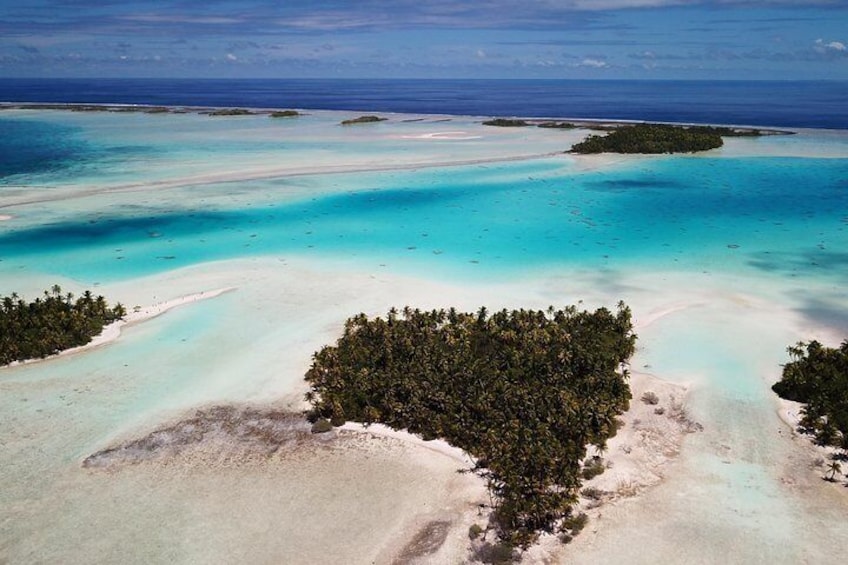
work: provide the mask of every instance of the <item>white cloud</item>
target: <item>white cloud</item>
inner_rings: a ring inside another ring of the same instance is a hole
[[[842,53],[848,52],[848,48],[843,42],[837,41],[831,41],[827,42],[823,39],[820,38],[815,41],[815,49],[822,53],[833,53],[837,52]]]
[[[242,18],[232,17],[217,17],[162,14],[130,14],[128,15],[118,16],[117,19],[128,21],[151,23],[165,23],[188,24],[220,25],[235,24],[242,22]]]
[[[598,68],[606,68],[610,65],[605,61],[600,59],[590,58],[584,58],[577,66],[581,67]]]
[[[238,59],[238,57],[231,53],[229,53],[226,55],[226,59],[229,61],[237,61]]]
[[[480,49],[479,48],[476,52],[476,56],[479,58],[486,58],[486,53],[484,50]]]

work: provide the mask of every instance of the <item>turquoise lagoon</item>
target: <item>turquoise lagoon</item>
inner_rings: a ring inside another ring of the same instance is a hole
[[[117,343],[77,357],[0,371],[0,430],[26,430],[6,441],[11,455],[26,463],[0,464],[13,486],[0,495],[0,507],[19,507],[51,483],[32,480],[49,469],[66,477],[78,460],[116,436],[163,414],[212,401],[268,399],[266,392],[301,395],[301,375],[313,350],[336,333],[345,316],[391,305],[480,305],[540,307],[579,300],[612,305],[620,299],[632,304],[638,322],[666,309],[669,313],[640,328],[640,348],[633,367],[691,387],[687,409],[706,429],[690,437],[666,481],[627,507],[610,510],[609,522],[582,559],[595,562],[620,561],[635,544],[645,549],[640,562],[798,562],[823,558],[831,548],[848,544],[844,494],[822,486],[778,419],[769,386],[786,360],[784,348],[798,339],[848,337],[848,137],[842,132],[801,131],[798,135],[734,140],[722,151],[693,156],[602,158],[556,155],[585,133],[485,128],[472,118],[392,116],[389,122],[359,129],[337,126],[344,113],[319,112],[292,120],[169,115],[8,112],[0,116],[4,147],[0,154],[0,214],[12,217],[0,223],[0,291],[32,295],[58,281],[75,289],[96,286],[120,299],[135,286],[155,286],[160,298],[174,297],[167,281],[233,269],[245,288],[130,329]],[[35,531],[54,520],[42,513],[17,511],[2,521],[14,558],[39,541]],[[95,389],[69,417],[65,401],[80,385]],[[295,264],[296,273],[277,278],[253,265]],[[58,458],[25,455],[38,442],[56,450]],[[418,303],[412,279],[438,286]],[[315,265],[314,284],[303,280],[304,266]],[[800,461],[801,470],[787,471],[787,461]],[[207,277],[191,291],[209,290]]]

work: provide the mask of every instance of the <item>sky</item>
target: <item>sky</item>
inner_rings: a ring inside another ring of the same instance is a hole
[[[300,0],[86,0],[0,0],[0,77],[190,77],[205,78],[556,78],[587,79],[848,79],[848,0]]]

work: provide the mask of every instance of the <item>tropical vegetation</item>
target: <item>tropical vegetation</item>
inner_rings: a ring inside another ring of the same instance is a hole
[[[799,430],[812,436],[816,444],[823,446],[831,446],[839,449],[838,458],[848,461],[848,340],[843,341],[840,347],[834,348],[824,346],[816,340],[806,343],[801,342],[787,349],[792,360],[784,366],[781,380],[774,384],[772,388],[780,397],[794,401],[804,403],[799,424]]]
[[[538,128],[553,129],[574,129],[578,127],[576,124],[569,122],[563,122],[550,121],[544,122],[538,124]]]
[[[487,126],[506,127],[525,127],[530,125],[527,121],[518,119],[496,118],[482,122],[482,124]]]
[[[255,112],[246,109],[238,108],[222,108],[206,112],[210,116],[242,116],[253,115]]]
[[[582,154],[608,153],[645,154],[658,154],[703,151],[723,146],[722,136],[713,128],[694,126],[689,127],[658,124],[638,124],[636,125],[619,127],[603,136],[591,135],[584,140],[572,146],[571,152]]]
[[[75,301],[72,293],[64,294],[58,285],[54,285],[50,291],[44,291],[43,296],[29,302],[22,299],[15,293],[0,298],[0,365],[36,358],[42,358],[69,348],[87,344],[92,338],[100,333],[105,325],[120,319],[126,314],[125,308],[119,303],[110,308],[103,296],[94,296],[88,289]]]
[[[628,408],[631,396],[626,363],[634,351],[635,341],[629,308],[620,303],[615,313],[603,307],[591,313],[572,306],[559,310],[501,310],[491,315],[484,307],[476,313],[462,313],[455,310],[390,310],[385,319],[361,314],[348,319],[338,342],[315,353],[306,379],[310,386],[311,420],[329,419],[334,426],[349,420],[382,424],[421,435],[425,439],[442,438],[476,458],[475,471],[485,478],[493,501],[492,526],[504,544],[527,547],[541,531],[553,532],[569,517],[581,485],[581,464],[589,445],[604,449],[607,439],[616,433],[617,417]]]
[[[373,115],[365,115],[359,117],[342,121],[340,125],[352,125],[368,123],[373,123],[388,120],[385,118]]]

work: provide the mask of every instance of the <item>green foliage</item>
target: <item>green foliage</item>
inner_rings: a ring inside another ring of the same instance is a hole
[[[94,297],[90,291],[86,291],[75,302],[71,293],[63,295],[62,290],[57,284],[49,292],[45,290],[43,296],[29,303],[23,300],[15,293],[0,298],[0,365],[35,358],[42,358],[66,349],[86,344],[103,330],[104,326],[123,317],[127,313],[120,303],[111,309],[102,296]]]
[[[507,127],[525,127],[530,125],[529,123],[523,120],[518,119],[514,119],[496,118],[497,119],[488,120],[481,123],[486,126]]]
[[[848,450],[848,339],[838,348],[825,347],[816,340],[787,348],[792,360],[784,366],[782,377],[771,389],[783,398],[804,403],[799,427],[802,432],[813,435],[817,444],[834,446],[842,450],[844,456]]]
[[[719,126],[698,126],[701,131],[718,134],[723,137],[758,137],[763,135],[759,129],[738,128],[734,128]]]
[[[553,129],[575,129],[578,125],[568,122],[558,122],[553,121],[540,123],[538,125],[539,128]]]
[[[305,378],[312,388],[306,398],[313,404],[312,417],[324,417],[336,421],[380,422],[397,429],[406,429],[427,439],[442,438],[477,458],[477,471],[485,477],[497,505],[492,517],[501,539],[517,546],[528,546],[540,531],[552,531],[556,521],[566,515],[580,485],[581,462],[589,444],[601,447],[616,431],[616,417],[629,407],[630,391],[623,365],[635,351],[630,310],[620,303],[617,314],[603,308],[591,313],[571,307],[564,309],[499,311],[490,316],[484,307],[475,314],[441,310],[425,312],[405,308],[402,314],[392,309],[385,318],[369,319],[364,313],[349,319],[337,344],[318,351]]]
[[[372,115],[365,115],[357,118],[345,120],[341,122],[341,125],[351,125],[369,123],[373,123],[382,121],[386,121],[388,119]]]
[[[594,458],[584,465],[580,475],[586,480],[590,480],[597,476],[601,474],[605,471],[605,466],[602,459],[598,458],[596,459]]]
[[[474,540],[478,538],[484,531],[482,527],[475,523],[470,526],[468,534],[469,535],[469,539]]]
[[[503,541],[496,544],[485,544],[478,552],[478,558],[484,563],[494,565],[506,565],[516,561],[515,549],[513,545],[507,542]]]
[[[253,115],[255,112],[249,110],[237,108],[223,108],[208,112],[208,115],[213,116],[240,116]]]
[[[581,513],[574,515],[575,514],[570,515],[563,520],[561,528],[564,531],[570,530],[572,535],[575,535],[582,531],[588,523],[589,518],[586,513],[581,512]]]
[[[597,501],[601,500],[605,495],[605,491],[595,487],[587,487],[581,490],[581,495],[585,497],[592,500]]]
[[[695,126],[687,127],[657,124],[639,124],[637,125],[620,127],[603,136],[591,135],[585,140],[572,146],[571,152],[583,154],[606,153],[621,153],[656,154],[703,151],[720,147],[724,144],[721,135],[712,128]]]
[[[302,115],[298,111],[292,110],[285,110],[283,111],[275,111],[270,114],[270,118],[279,118],[296,117]]]
[[[314,422],[311,428],[311,433],[315,434],[319,434],[328,432],[332,430],[333,426],[330,421],[325,418],[321,418]]]

